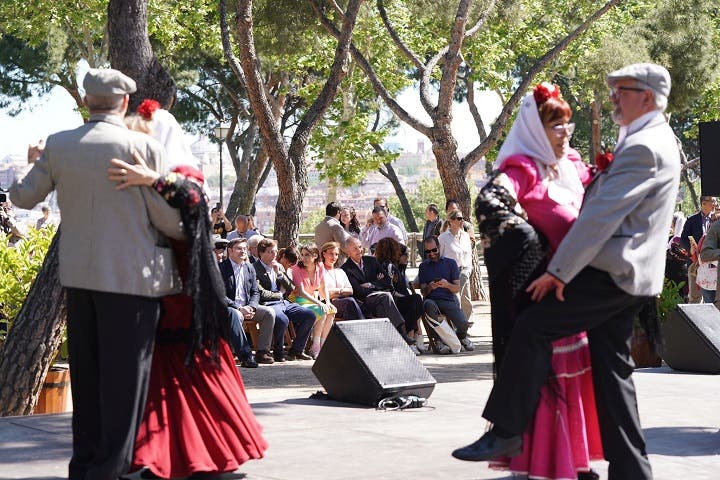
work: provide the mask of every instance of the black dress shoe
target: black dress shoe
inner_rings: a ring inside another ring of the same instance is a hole
[[[289,350],[287,354],[287,359],[290,360],[311,360],[314,358],[302,352],[298,352],[293,350]]]
[[[452,456],[458,459],[468,461],[486,461],[494,459],[501,456],[513,457],[521,453],[522,447],[522,438],[520,435],[507,438],[498,437],[492,430],[483,435],[479,440],[467,446],[457,449],[452,452]]]
[[[255,359],[254,355],[250,354],[249,356],[242,359],[240,363],[241,367],[246,368],[258,368],[258,363]]]
[[[286,362],[286,359],[284,355],[274,355],[273,357],[275,362],[278,363],[282,363]]]
[[[599,480],[600,476],[592,469],[587,472],[578,472],[578,480]]]

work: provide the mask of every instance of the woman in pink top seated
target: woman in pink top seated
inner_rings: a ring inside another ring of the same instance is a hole
[[[500,150],[494,166],[502,173],[492,181],[497,185],[502,184],[526,214],[527,222],[546,238],[551,256],[578,216],[584,193],[584,187],[592,178],[592,169],[582,162],[579,153],[569,146],[569,140],[574,130],[574,124],[570,123],[571,109],[561,97],[558,87],[547,83],[541,83],[523,100],[517,118]],[[552,374],[544,386],[535,416],[524,435],[522,452],[517,456],[491,462],[491,466],[526,475],[531,479],[593,479],[600,478],[590,468],[590,460],[603,458],[593,388],[589,348],[586,334],[582,333],[553,342]],[[523,305],[522,293],[518,293],[506,307],[509,314],[506,320],[511,322]],[[496,357],[496,361],[501,363],[502,357]],[[493,318],[493,329],[498,325]],[[493,332],[494,343],[498,336]]]
[[[336,309],[331,303],[322,303],[321,298],[330,298],[325,283],[325,272],[321,262],[318,247],[314,244],[300,246],[300,261],[291,267],[292,278],[295,288],[290,297],[295,302],[313,311],[317,317],[313,328],[310,355],[316,358],[333,323]]]

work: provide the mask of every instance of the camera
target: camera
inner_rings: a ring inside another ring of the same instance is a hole
[[[8,197],[6,192],[4,191],[0,191],[0,203],[5,203],[8,201]]]

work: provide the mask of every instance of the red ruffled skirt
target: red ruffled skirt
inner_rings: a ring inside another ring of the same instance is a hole
[[[219,358],[217,363],[206,349],[196,354],[192,368],[184,364],[187,347],[184,343],[158,343],[154,351],[146,406],[143,419],[137,434],[132,470],[136,470],[145,466],[158,476],[166,478],[185,477],[197,472],[232,472],[249,459],[261,459],[268,446],[262,435],[262,428],[258,423],[247,400],[242,382],[228,344],[221,340],[218,349]],[[187,328],[191,306],[189,297],[178,295],[163,300],[165,310],[160,329]]]
[[[603,453],[596,409],[589,348],[586,334],[582,333],[553,342],[552,366],[555,385],[551,386],[551,382],[546,382],[541,391],[541,395],[534,419],[523,436],[523,449],[521,454],[509,460],[505,458],[490,462],[491,468],[509,470],[516,474],[527,475],[529,479],[576,480],[578,472],[590,470],[589,461],[603,459]]]

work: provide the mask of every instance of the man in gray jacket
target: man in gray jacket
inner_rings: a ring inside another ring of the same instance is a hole
[[[517,454],[522,446],[522,434],[534,414],[542,387],[551,371],[552,341],[586,330],[590,344],[597,410],[605,456],[609,463],[609,480],[649,480],[652,476],[638,413],[634,385],[631,378],[634,365],[628,348],[634,318],[647,298],[659,294],[662,288],[667,238],[667,219],[672,216],[679,183],[680,159],[675,137],[663,114],[670,91],[670,76],[665,68],[652,64],[634,64],[607,75],[614,110],[613,119],[621,127],[614,160],[588,187],[579,217],[563,240],[544,274],[529,286],[528,291],[535,302],[518,315],[504,361],[482,415],[494,424],[493,428],[476,442],[452,453],[458,459],[476,461]]]
[[[155,333],[160,311],[159,297],[179,291],[179,280],[172,273],[172,252],[163,246],[165,236],[182,239],[179,213],[150,188],[130,188],[119,191],[107,178],[110,158],[120,158],[132,163],[132,152],[137,151],[145,158],[149,167],[160,172],[164,171],[162,146],[147,135],[128,130],[123,122],[130,94],[136,90],[135,82],[118,71],[90,69],[84,80],[85,102],[90,114],[89,122],[74,130],[60,132],[49,137],[43,152],[27,175],[10,187],[11,200],[20,207],[30,209],[55,189],[62,216],[61,236],[59,242],[59,280],[67,290],[67,323],[73,406],[73,454],[69,467],[69,479],[103,479],[116,478],[129,470],[136,432],[144,411]]]

